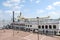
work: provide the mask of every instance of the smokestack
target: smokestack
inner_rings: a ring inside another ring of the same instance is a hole
[[[14,21],[14,10],[13,12],[13,23]]]
[[[20,16],[21,18],[21,14],[22,14],[20,11]]]

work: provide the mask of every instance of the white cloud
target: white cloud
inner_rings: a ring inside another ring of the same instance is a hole
[[[19,3],[21,3],[26,0],[8,0],[4,2],[3,1],[3,6],[10,8],[9,7],[11,8],[9,9],[15,10],[19,10],[23,7],[25,6]]]
[[[56,6],[60,6],[60,2],[54,2],[53,5]]]
[[[30,0],[30,2],[33,2],[33,0]]]
[[[33,1],[34,3],[39,4],[40,2],[40,0],[30,0],[31,4]]]
[[[7,1],[2,4],[6,7],[11,7],[13,5],[8,1]]]
[[[36,0],[36,3],[39,4],[40,2],[40,0]]]
[[[0,19],[6,19],[4,18],[8,19],[6,18],[12,18],[13,11],[11,10],[4,10],[6,11],[0,10]],[[19,14],[21,12],[19,11],[14,11],[15,15],[16,18]]]
[[[55,8],[51,5],[48,5],[48,7],[46,9],[50,10]]]
[[[6,18],[7,17],[11,19],[13,14],[13,11],[11,10],[5,10],[4,13],[5,14],[4,17]],[[20,11],[14,11],[14,15],[16,16],[14,16],[15,18],[19,15]]]
[[[23,0],[21,1],[24,3],[27,1]]]
[[[39,9],[35,12],[39,14],[41,13],[44,13],[44,10],[39,10]]]
[[[12,10],[6,10],[3,12],[10,14],[12,13]]]
[[[2,10],[0,10],[0,15],[2,12]]]
[[[23,7],[18,6],[14,6],[13,10],[16,11],[14,10],[19,10]]]
[[[19,5],[22,7],[24,7],[24,5]]]
[[[1,9],[0,11],[0,19],[2,19],[3,15],[3,11]]]
[[[49,12],[48,14],[50,17],[51,18],[55,18],[53,19],[58,18],[60,17],[60,15],[59,17],[60,13],[60,12],[59,12],[51,11],[53,12]]]
[[[22,7],[23,9],[24,5],[16,5],[11,8],[15,11],[16,10],[21,10]]]
[[[7,10],[3,11],[5,10],[0,10],[0,19],[6,19],[7,20],[12,18],[13,12],[12,10]],[[20,11],[16,10],[18,11],[14,11],[15,15],[15,18],[19,15]]]
[[[8,17],[12,17],[12,11],[10,10],[5,10],[4,13],[5,15],[3,16],[10,18]]]
[[[9,1],[18,3],[22,0],[11,0]]]
[[[4,11],[2,10],[0,10],[0,20],[2,20],[4,15]]]
[[[13,12],[12,10],[5,10],[4,12],[11,15]],[[14,11],[15,14],[19,14],[21,12],[19,11]]]
[[[15,11],[15,13],[19,14],[21,12],[19,11]]]
[[[12,18],[12,12],[13,10],[15,11],[15,17],[17,17],[19,14],[20,13],[20,9],[25,6],[19,3],[24,3],[25,2],[25,0],[6,0],[6,1],[4,1],[2,4],[3,4],[3,6],[5,6],[6,8],[9,8],[9,10],[2,11],[0,10],[0,18],[2,18],[3,19],[3,17],[7,19],[7,18]],[[7,17],[7,18],[6,18]]]
[[[55,2],[53,3],[51,4],[53,5],[48,5],[46,9],[50,10],[55,9],[56,9],[55,6],[60,6],[60,2]]]

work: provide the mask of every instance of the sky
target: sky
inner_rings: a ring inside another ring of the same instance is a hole
[[[50,16],[51,19],[55,19],[60,18],[60,0],[0,0],[0,19],[4,19],[8,20],[9,18],[9,21],[12,17],[12,13],[14,10],[15,14],[15,17],[17,17],[21,11],[23,17],[30,18],[32,18],[41,17],[39,18],[44,17]]]

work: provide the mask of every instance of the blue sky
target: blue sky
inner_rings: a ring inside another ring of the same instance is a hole
[[[36,18],[38,15],[38,17],[42,17],[51,16],[49,17],[55,19],[60,18],[60,0],[0,0],[0,19],[11,19],[12,17],[12,11],[15,11],[15,17],[17,17],[17,14],[18,16],[21,11],[23,17]]]

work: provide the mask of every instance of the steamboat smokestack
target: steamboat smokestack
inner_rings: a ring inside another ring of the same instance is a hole
[[[13,12],[13,23],[14,21],[14,10]]]
[[[22,14],[20,11],[20,19]]]

